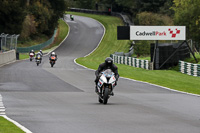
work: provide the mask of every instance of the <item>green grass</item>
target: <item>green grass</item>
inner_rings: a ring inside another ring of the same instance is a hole
[[[47,53],[53,49],[60,44],[67,35],[69,30],[68,27],[68,26],[63,20],[59,20],[59,23],[58,32],[54,42],[50,45],[47,47],[43,49],[42,49],[44,53]],[[19,58],[21,59],[19,60],[28,59],[29,57],[28,53],[20,53]],[[47,38],[46,40],[42,41],[44,42],[48,40]],[[31,44],[33,44],[32,42]],[[37,54],[37,51],[36,52]]]
[[[155,84],[170,88],[176,90],[187,92],[195,94],[200,94],[200,77],[195,77],[184,74],[172,69],[173,70],[154,70],[154,71],[137,68],[132,67],[120,64],[116,64],[118,67],[120,76],[129,78],[137,80]],[[76,61],[80,64],[92,69],[97,69],[99,64],[103,62],[104,62],[105,58],[116,51],[119,52],[127,52],[128,50],[128,41],[121,41],[117,40],[117,27],[118,25],[122,25],[122,21],[118,18],[110,16],[97,15],[87,14],[82,13],[68,12],[70,14],[84,16],[93,18],[99,21],[104,25],[106,29],[106,33],[103,39],[103,40],[97,50],[92,53],[92,54],[86,57],[82,57],[77,59]]]
[[[29,54],[27,53],[21,53],[20,52],[19,57],[20,60],[27,59],[29,58]]]
[[[7,120],[1,116],[0,117],[0,133],[24,133],[24,131],[23,131],[11,122]]]

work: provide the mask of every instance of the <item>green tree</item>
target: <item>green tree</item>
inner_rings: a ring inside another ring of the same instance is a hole
[[[52,11],[53,11],[48,24],[48,28],[44,33],[48,35],[49,35],[53,34],[54,30],[51,29],[55,29],[58,25],[58,20],[61,18],[63,18],[63,14],[64,16],[66,9],[67,11],[67,2],[64,0],[49,0],[49,2],[51,6]]]
[[[173,0],[167,0],[164,4],[164,5],[160,7],[159,13],[162,14],[168,15],[169,16],[173,16],[174,15],[174,11],[170,8],[173,6]]]
[[[174,4],[172,8],[175,11],[174,20],[175,25],[186,26],[187,39],[193,39],[193,41],[200,43],[200,34],[199,36],[200,30],[200,10],[199,6],[200,4],[200,0],[174,0]]]
[[[34,24],[37,30],[37,33],[43,33],[47,30],[49,30],[49,27],[48,26],[51,22],[51,18],[53,14],[53,9],[52,11],[51,6],[48,0],[43,0],[41,3],[40,0],[35,1],[35,2],[30,4],[29,7],[29,14],[27,15],[33,15],[34,17],[35,24],[34,22]]]
[[[145,11],[152,12],[156,13],[159,12],[159,8],[163,6],[164,6],[164,5],[167,0],[136,0],[137,6],[138,13],[139,12],[144,12]]]
[[[94,9],[95,7],[95,5],[96,1],[94,0],[76,0],[77,7],[81,8],[90,9]]]
[[[21,38],[26,39],[30,37],[33,37],[42,34],[46,34],[44,35],[50,36],[53,34],[54,30],[58,25],[58,20],[63,17],[63,15],[65,12],[67,8],[66,1],[64,0],[58,0],[54,1],[50,0],[30,0],[28,4],[27,5],[27,13],[28,11],[26,18],[23,23],[23,29],[21,35],[22,35]]]
[[[0,33],[4,33],[13,34],[20,34],[22,29],[22,24],[26,15],[25,9],[26,5],[26,0],[1,0],[0,3]]]
[[[173,21],[169,16],[155,13],[149,12],[140,12],[142,13],[138,13],[137,16],[138,23],[141,25],[151,25],[158,26],[162,26],[166,25],[171,26],[173,25]]]

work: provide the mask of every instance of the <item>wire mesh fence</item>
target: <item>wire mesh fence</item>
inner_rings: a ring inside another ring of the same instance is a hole
[[[19,36],[20,35],[14,35],[16,34],[12,35],[11,35],[3,33],[1,34],[0,35],[0,51],[3,52],[15,49],[16,51],[17,45],[17,40]]]
[[[48,46],[54,42],[54,39],[56,35],[57,29],[55,29],[54,32],[53,36],[47,41],[43,43],[36,45],[28,47],[19,47],[17,48],[17,52],[22,53],[27,53],[31,51],[32,50],[36,51],[40,50],[45,47]]]

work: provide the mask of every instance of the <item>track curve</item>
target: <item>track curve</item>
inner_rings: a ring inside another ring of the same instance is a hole
[[[99,132],[109,133],[113,132],[118,133],[128,133],[132,132],[143,133],[166,133],[186,133],[190,132],[195,133],[199,133],[200,129],[200,98],[198,97],[182,94],[147,84],[132,81],[124,79],[120,79],[115,91],[115,96],[110,99],[107,105],[102,105],[97,103],[97,97],[94,91],[94,72],[79,66],[74,63],[74,59],[85,55],[91,52],[97,45],[103,34],[103,27],[96,21],[90,18],[75,16],[75,21],[67,20],[71,30],[68,37],[56,51],[58,55],[58,60],[54,68],[51,68],[48,61],[48,57],[44,57],[43,62],[38,68],[34,62],[22,61],[0,68],[0,75],[4,75],[0,77],[0,93],[2,94],[7,116],[15,120],[32,131],[34,133],[58,133],[62,132],[75,133],[86,133],[90,132],[101,133]]]

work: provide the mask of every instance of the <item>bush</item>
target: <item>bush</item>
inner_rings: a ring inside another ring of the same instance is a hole
[[[168,26],[172,26],[173,25],[173,21],[170,17],[166,15],[153,13],[149,12],[142,12],[137,15],[137,20],[139,25],[144,25],[159,26],[166,26],[164,25]]]
[[[134,53],[139,56],[147,56],[148,55],[149,57],[150,53],[150,42],[146,40],[142,40],[144,41],[139,41],[134,44]]]

